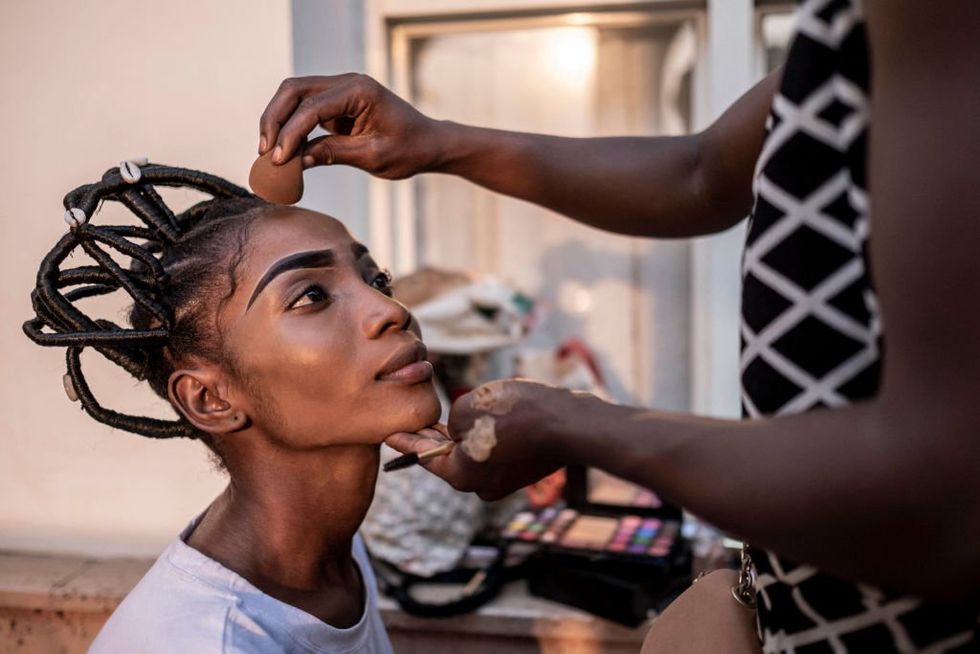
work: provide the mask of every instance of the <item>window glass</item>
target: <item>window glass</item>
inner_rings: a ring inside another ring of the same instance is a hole
[[[595,354],[612,398],[683,411],[690,407],[690,244],[677,241],[656,242],[603,233],[558,217],[539,207],[498,195],[450,176],[430,175],[412,180],[419,263],[495,274],[542,301],[548,316],[530,344],[548,348],[571,336],[580,337]],[[695,15],[632,14],[620,20],[593,20],[576,13],[529,25],[485,21],[478,26],[450,24],[409,39],[407,71],[413,103],[430,116],[490,127],[570,136],[683,134],[691,129],[695,71],[701,47]]]

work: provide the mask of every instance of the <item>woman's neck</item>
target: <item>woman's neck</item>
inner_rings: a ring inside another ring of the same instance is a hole
[[[254,450],[229,462],[231,482],[214,503],[187,542],[248,579],[267,592],[281,589],[286,592],[315,592],[325,587],[360,587],[351,559],[351,542],[364,517],[373,497],[379,462],[379,447],[370,445],[334,446],[314,451],[295,452],[256,442],[265,439],[253,439]]]

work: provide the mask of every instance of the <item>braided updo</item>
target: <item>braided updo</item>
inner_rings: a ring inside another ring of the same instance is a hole
[[[36,316],[22,326],[28,337],[39,345],[66,347],[67,369],[64,381],[69,398],[80,401],[85,411],[99,422],[151,438],[191,437],[201,439],[214,451],[213,441],[179,415],[176,421],[129,415],[103,407],[94,396],[82,372],[80,355],[85,348],[95,349],[137,379],[147,381],[155,393],[167,400],[167,383],[175,365],[190,355],[221,362],[222,353],[216,325],[216,307],[235,292],[235,268],[241,263],[250,222],[271,205],[226,180],[202,172],[154,164],[124,163],[107,171],[100,182],[79,187],[64,197],[65,219],[70,228],[41,262],[31,300]],[[103,318],[90,318],[74,304],[80,299],[111,294],[120,289],[132,298],[128,329]],[[213,197],[175,216],[154,187],[190,187]],[[97,225],[91,222],[102,201],[119,201],[137,216],[142,225]],[[96,264],[62,268],[67,257],[80,247]],[[128,269],[115,261],[109,249],[132,260]],[[215,274],[218,266],[226,267],[227,275]]]

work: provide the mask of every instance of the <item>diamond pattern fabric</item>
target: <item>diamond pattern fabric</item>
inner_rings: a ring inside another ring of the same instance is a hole
[[[798,13],[797,34],[791,46],[780,89],[773,102],[754,183],[755,202],[749,226],[744,257],[741,338],[742,407],[748,417],[779,415],[843,406],[872,396],[879,390],[882,328],[867,257],[871,228],[866,177],[866,148],[869,117],[869,56],[861,0],[804,0]],[[771,552],[753,550],[759,596],[759,625],[765,652],[823,653],[862,652],[937,652],[980,651],[977,606],[939,605],[836,578],[807,565],[795,564]],[[914,548],[909,545],[909,559],[913,566]]]

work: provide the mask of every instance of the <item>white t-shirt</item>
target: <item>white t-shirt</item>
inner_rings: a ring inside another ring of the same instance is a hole
[[[212,653],[263,654],[276,652],[345,654],[350,653],[391,654],[392,649],[377,607],[376,582],[361,537],[355,536],[352,553],[364,584],[366,598],[362,616],[356,625],[345,629],[335,628],[308,613],[265,594],[243,578],[185,543],[196,524],[195,519],[163,553],[110,617],[89,650],[89,654],[208,654]]]

